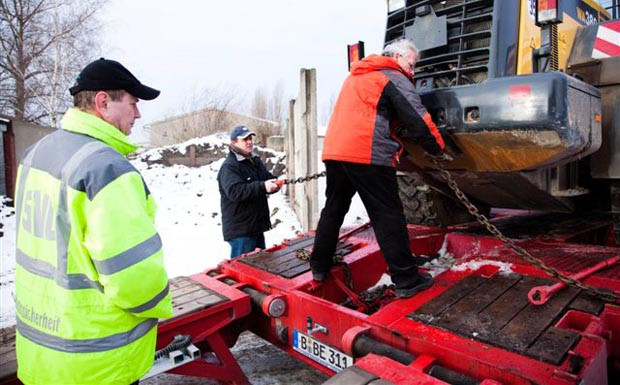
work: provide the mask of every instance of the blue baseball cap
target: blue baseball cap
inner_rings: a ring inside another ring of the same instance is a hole
[[[242,125],[238,126],[236,126],[232,131],[230,135],[231,142],[239,138],[244,139],[251,135],[257,135],[247,127]]]

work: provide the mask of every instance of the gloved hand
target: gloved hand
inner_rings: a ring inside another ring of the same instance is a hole
[[[454,160],[452,156],[451,156],[446,152],[445,151],[439,155],[432,155],[428,153],[425,153],[425,155],[429,160],[433,161],[437,161],[441,163],[450,162]]]

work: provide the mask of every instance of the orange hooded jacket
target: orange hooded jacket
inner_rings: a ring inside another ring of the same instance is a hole
[[[435,155],[441,154],[445,146],[440,134],[416,92],[410,74],[404,72],[393,58],[376,55],[371,55],[352,64],[351,73],[344,83],[334,109],[324,141],[322,161],[331,160],[387,166],[396,166],[402,145],[398,137],[415,140],[429,153]]]

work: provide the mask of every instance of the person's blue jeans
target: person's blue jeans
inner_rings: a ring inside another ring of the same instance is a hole
[[[242,254],[254,251],[257,247],[263,249],[265,248],[265,243],[264,234],[261,234],[253,236],[247,236],[234,238],[228,241],[231,247],[231,254],[230,258],[236,258]]]

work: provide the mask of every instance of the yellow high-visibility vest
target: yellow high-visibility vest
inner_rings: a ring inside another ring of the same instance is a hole
[[[172,316],[172,308],[167,275],[164,268],[161,240],[154,226],[156,205],[139,172],[124,157],[136,149],[118,129],[95,116],[74,108],[65,113],[61,129],[43,138],[29,149],[20,163],[16,187],[17,235],[16,268],[16,348],[19,379],[27,384],[128,384],[142,377],[152,366],[158,319]]]

